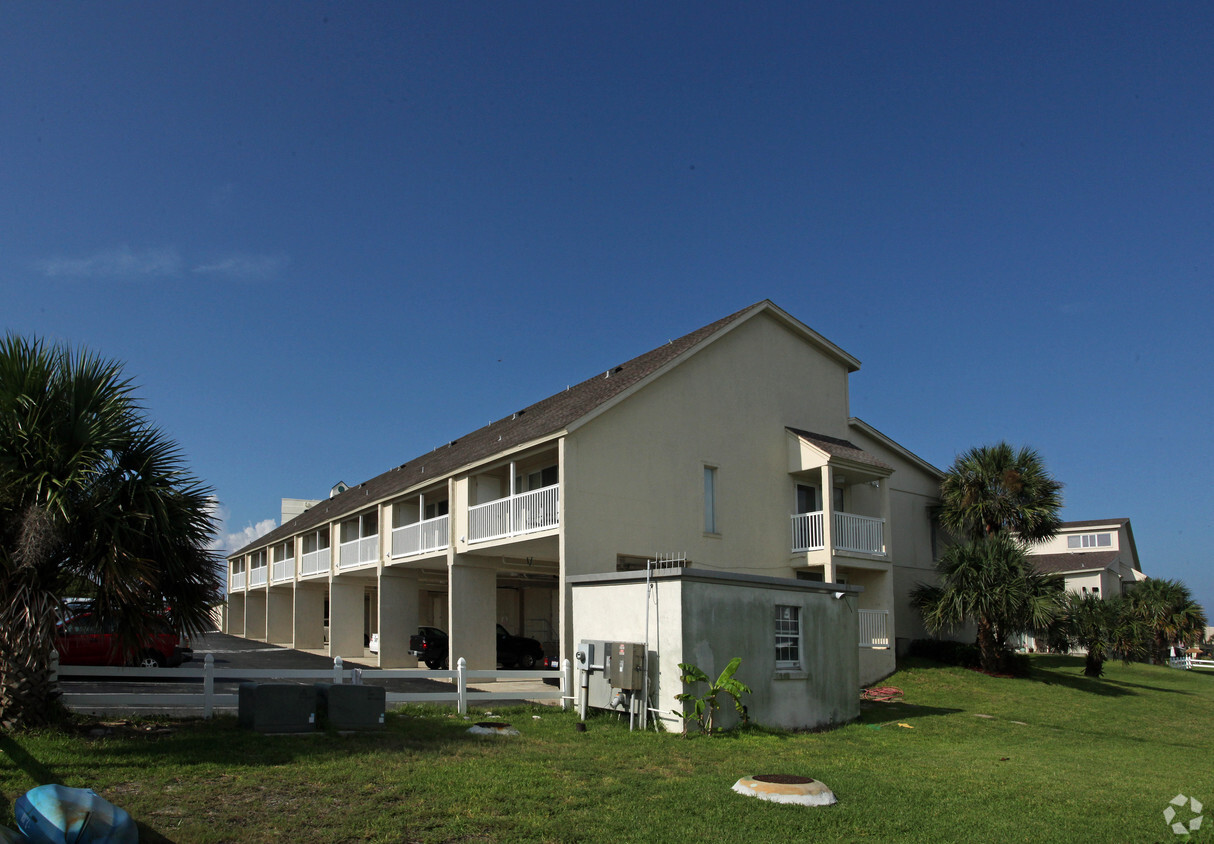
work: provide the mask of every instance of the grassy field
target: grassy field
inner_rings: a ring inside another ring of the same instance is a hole
[[[578,733],[574,715],[543,707],[500,711],[522,734],[511,739],[468,735],[468,722],[444,709],[412,709],[390,716],[385,732],[367,735],[264,736],[237,729],[235,720],[139,722],[102,737],[89,735],[91,722],[71,731],[0,735],[0,825],[13,826],[12,801],[42,781],[91,788],[136,816],[144,841],[217,842],[295,842],[714,841],[1097,842],[1184,841],[1166,825],[1162,812],[1179,792],[1214,807],[1214,674],[1111,662],[1102,681],[1085,680],[1078,658],[1035,656],[1029,679],[1002,679],[930,663],[910,663],[885,683],[905,690],[905,704],[867,704],[860,722],[823,734],[794,734],[757,729],[714,737],[632,733],[612,716],[594,718]],[[734,794],[729,788],[741,775],[786,772],[821,779],[838,794],[839,804],[825,809],[771,804]],[[1214,842],[1214,818],[1191,838]]]

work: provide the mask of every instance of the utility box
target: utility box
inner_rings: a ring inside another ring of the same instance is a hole
[[[238,724],[243,728],[250,728],[263,733],[288,733],[311,732],[316,729],[316,693],[313,687],[304,685],[244,682],[239,685],[238,702]]]
[[[373,686],[318,683],[314,686],[316,694],[318,719],[323,725],[339,730],[375,730],[385,728],[386,690],[381,686]]]
[[[610,660],[607,666],[608,680],[613,687],[626,690],[640,689],[643,683],[644,645],[640,643],[610,643]]]

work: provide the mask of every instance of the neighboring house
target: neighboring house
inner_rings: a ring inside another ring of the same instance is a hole
[[[1129,518],[1064,522],[1053,538],[1031,546],[1028,551],[1035,568],[1043,574],[1062,577],[1067,591],[1104,597],[1123,596],[1134,583],[1147,579],[1141,570]]]
[[[624,641],[604,614],[595,614],[592,634],[584,600],[573,593],[614,579],[633,584],[647,561],[673,551],[686,558],[685,572],[664,575],[685,604],[679,615],[684,634],[711,621],[716,647],[702,652],[709,675],[740,655],[751,669],[780,674],[782,702],[768,722],[807,727],[851,717],[837,705],[838,689],[878,679],[894,670],[894,641],[923,635],[905,595],[915,582],[934,576],[933,509],[943,473],[849,413],[848,380],[860,362],[767,300],[735,313],[518,411],[316,504],[230,557],[228,632],[337,655],[363,657],[365,636],[378,632],[381,667],[412,666],[407,637],[424,623],[448,630],[452,656],[463,656],[471,667],[493,667],[496,623],[540,641],[567,660],[581,635]],[[667,674],[657,707],[669,712],[677,690]],[[794,606],[803,607],[803,624],[784,619]],[[843,642],[847,656],[819,661]],[[822,699],[798,710],[796,698],[816,695]],[[656,655],[669,668],[675,654]],[[626,640],[640,641],[633,624]]]

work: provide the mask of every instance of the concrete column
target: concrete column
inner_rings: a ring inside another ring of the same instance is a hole
[[[364,606],[365,578],[334,576],[330,582],[329,631],[329,656],[348,658],[362,658],[365,652],[364,639]]]
[[[317,650],[324,648],[324,602],[327,595],[327,583],[304,583],[300,582],[294,591],[293,642],[293,647],[298,649]]]
[[[267,642],[289,646],[293,643],[293,623],[294,611],[293,588],[289,586],[269,587],[267,594]]]
[[[266,589],[260,588],[246,593],[245,624],[245,638],[266,641]]]
[[[389,567],[384,569],[379,584],[378,597],[379,631],[379,667],[384,668],[406,668],[417,667],[417,659],[409,654],[409,637],[417,632],[419,622],[419,597],[418,576],[416,572],[407,570],[395,570]]]
[[[231,635],[240,636],[245,636],[245,613],[246,601],[244,592],[238,592],[228,594],[228,610],[226,614],[226,627],[225,632]]]
[[[451,562],[448,571],[448,617],[450,644],[449,662],[453,668],[460,657],[465,658],[468,667],[476,669],[496,669],[496,587],[497,573],[492,567],[481,565],[472,558],[456,554]]]
[[[887,557],[892,558],[893,549],[890,513],[891,513],[889,488],[890,480],[888,477],[879,480],[881,516],[883,523],[883,532],[884,546]]]
[[[833,473],[831,468],[828,464],[821,467],[821,490],[823,521],[823,537],[825,552],[823,567],[824,578],[825,582],[833,582],[836,575],[835,571],[833,539]]]

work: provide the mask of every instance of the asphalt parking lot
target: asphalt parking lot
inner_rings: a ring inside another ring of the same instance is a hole
[[[216,669],[285,670],[314,670],[321,672],[332,670],[334,663],[332,657],[314,652],[302,651],[216,632],[192,637],[193,658],[180,667],[188,672],[197,672],[197,677],[131,680],[126,678],[63,678],[59,683],[64,694],[185,694],[199,691],[206,655],[211,654]],[[130,706],[101,708],[73,704],[70,697],[65,699],[70,709],[83,712],[131,715],[163,714],[178,715],[196,714],[185,708],[166,706]],[[419,679],[365,679],[366,685],[383,685],[390,693],[449,691],[450,684],[439,680]],[[551,689],[539,681],[513,681],[505,679],[477,685],[477,689],[517,692],[518,698],[512,701],[501,701],[498,705],[525,702],[529,690]],[[217,694],[236,694],[241,678],[216,680],[214,689]],[[374,657],[368,653],[369,659],[343,659],[343,668],[375,669]],[[319,679],[284,679],[276,682],[311,684]],[[217,711],[234,713],[236,708],[220,706]]]

